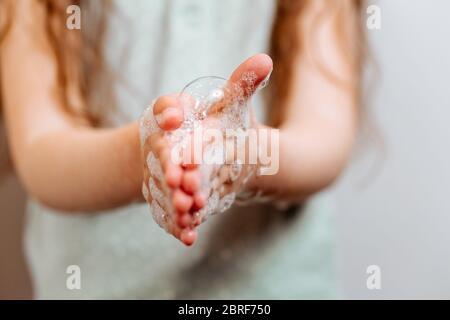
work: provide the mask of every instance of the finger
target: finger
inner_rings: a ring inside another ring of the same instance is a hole
[[[178,226],[178,224],[173,223],[173,221],[171,221],[171,222],[168,226],[168,227],[167,231],[175,237],[181,241],[181,234],[183,230],[183,229]]]
[[[149,141],[149,147],[150,147],[148,151],[152,151],[156,156],[156,157],[160,158],[160,154],[163,150],[168,148],[168,144],[166,140],[161,132],[154,134],[150,136]]]
[[[232,74],[224,91],[224,97],[209,110],[209,114],[220,111],[232,101],[234,101],[237,97],[247,99],[257,90],[261,83],[268,79],[273,69],[273,61],[267,54],[258,54],[251,57],[238,66]]]
[[[153,109],[153,113],[157,122],[161,129],[169,131],[170,130],[174,130],[180,127],[184,119],[183,110],[181,103],[178,98],[174,95],[166,95],[158,98],[155,103]]]
[[[206,197],[200,192],[196,192],[193,197],[194,203],[193,207],[195,211],[197,211],[203,208],[206,204]]]
[[[229,80],[231,85],[235,84],[244,89],[244,93],[247,97],[252,95],[261,83],[270,76],[273,68],[273,64],[272,60],[268,55],[264,54],[258,54],[251,57],[245,61],[234,71]],[[254,77],[248,77],[249,73]]]
[[[157,156],[160,160],[165,179],[168,186],[172,188],[177,188],[181,185],[183,174],[183,170],[180,165],[174,163],[171,159],[171,153],[167,143],[164,138],[160,138],[157,144],[158,148],[155,152],[156,152]]]
[[[179,213],[184,213],[189,211],[193,204],[193,197],[190,196],[184,192],[180,189],[176,189],[173,194],[172,200],[175,208]]]
[[[193,244],[196,241],[197,237],[197,230],[185,229],[181,232],[181,236],[180,239],[185,245],[189,246]]]
[[[168,186],[172,188],[178,188],[180,185],[182,180],[183,172],[182,168],[180,166],[170,163],[169,162],[166,166],[165,174],[165,178]]]
[[[199,190],[200,188],[201,181],[200,177],[200,173],[196,170],[188,170],[184,172],[181,185],[183,190],[187,193],[189,194],[193,194]]]
[[[188,213],[183,213],[185,214],[177,215],[177,222],[179,227],[183,229],[188,227],[192,224],[193,220],[193,216]]]
[[[180,227],[178,223],[170,225],[168,231],[187,246],[190,246],[196,241],[197,237],[197,232],[194,227],[189,226],[193,224],[192,219],[192,217],[189,217],[189,225],[186,227]]]

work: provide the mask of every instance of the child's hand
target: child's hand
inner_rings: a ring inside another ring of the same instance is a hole
[[[150,131],[143,142],[144,168],[144,177],[143,192],[155,218],[159,225],[187,245],[191,245],[195,240],[197,235],[195,230],[196,224],[192,213],[201,209],[205,204],[205,198],[200,192],[200,175],[196,166],[183,166],[172,161],[171,154],[172,145],[164,133],[176,129],[183,123],[183,108],[177,95],[161,96],[154,104],[153,110],[149,110],[143,116],[142,121],[147,121],[152,123],[144,125]]]
[[[184,159],[184,165],[176,163],[172,157],[172,152],[176,146],[166,135],[170,132],[176,132],[194,106],[190,105],[191,97],[185,94],[163,96],[156,100],[153,106],[144,113],[141,122],[143,153],[145,161],[143,193],[151,207],[152,213],[158,224],[187,245],[191,245],[197,237],[196,227],[211,214],[226,209],[233,203],[236,193],[241,189],[249,175],[254,172],[255,166],[246,164],[244,159],[221,165],[194,165],[193,158],[198,158],[191,142],[193,136],[189,134],[185,137],[192,159]],[[222,121],[230,113],[229,106],[247,108],[246,102],[265,79],[270,75],[272,64],[270,58],[265,55],[256,55],[239,66],[231,77],[223,91],[225,95],[209,108],[205,118],[198,125],[204,129],[212,128],[224,131],[229,127]],[[208,149],[214,143],[203,140],[203,153],[208,153]],[[250,112],[251,118],[247,127],[254,128],[258,125]],[[203,159],[202,153],[199,159]]]

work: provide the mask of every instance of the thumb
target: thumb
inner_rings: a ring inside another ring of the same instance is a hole
[[[232,104],[237,99],[247,99],[251,97],[258,88],[271,74],[273,67],[272,59],[268,55],[260,53],[262,54],[257,54],[249,58],[237,67],[230,77],[228,83],[223,91],[224,91],[224,97],[208,110],[208,114],[219,112],[228,105]]]
[[[262,54],[257,54],[249,58],[239,65],[232,74],[229,80],[229,85],[236,86],[236,85],[242,89],[244,94],[248,98],[253,94],[263,81],[267,79],[270,75],[272,71],[273,67],[273,63],[271,58],[268,55],[260,53]]]

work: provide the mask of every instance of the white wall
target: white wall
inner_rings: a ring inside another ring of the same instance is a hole
[[[442,0],[387,0],[374,2],[382,9],[382,28],[378,31],[368,31],[381,71],[375,102],[372,107],[386,146],[385,160],[378,175],[372,178],[370,184],[364,190],[358,185],[369,166],[371,157],[359,154],[361,159],[352,165],[337,186],[340,268],[345,297],[354,298],[450,298],[450,124],[450,1]],[[382,290],[370,292],[366,287],[366,267],[372,264],[380,265],[382,275]]]

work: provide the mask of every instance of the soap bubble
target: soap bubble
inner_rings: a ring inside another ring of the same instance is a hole
[[[180,95],[181,96],[187,97],[187,99],[192,99],[189,104],[197,120],[201,120],[205,118],[208,112],[213,105],[223,99],[224,97],[227,84],[227,80],[223,78],[211,76],[207,76],[205,77],[201,77],[191,82],[185,86]]]
[[[246,98],[244,90],[237,84],[231,84],[224,78],[212,76],[201,77],[193,81],[186,85],[180,94],[180,97],[184,103],[185,107],[186,126],[194,127],[196,122],[203,120],[212,113],[216,118],[220,120],[220,128],[225,129],[249,128],[249,122],[250,118],[248,104],[250,100]],[[253,82],[257,76],[252,73],[245,73],[242,78],[246,83],[248,88],[254,88]]]
[[[257,76],[251,73],[245,73],[242,78],[243,88],[238,84],[230,84],[225,78],[210,76],[198,78],[185,86],[179,96],[184,109],[184,121],[178,129],[171,131],[163,132],[175,154],[191,146],[191,140],[196,129],[212,128],[219,131],[219,136],[223,136],[225,141],[229,129],[245,130],[251,127],[250,98],[251,94],[254,90],[254,81]],[[253,175],[256,166],[245,165],[237,159],[233,162],[211,163],[201,162],[198,167],[201,178],[201,191],[206,198],[206,206],[193,214],[196,221],[193,226],[206,220],[209,216],[226,211],[234,202],[237,194],[249,176]],[[147,156],[147,167],[150,177],[143,189],[150,203],[155,221],[167,231],[171,230],[170,224],[175,223],[171,216],[176,216],[175,209],[169,204],[173,192],[166,186],[159,161],[150,150]],[[148,135],[162,130],[156,130],[152,109],[148,109],[142,116],[141,123],[142,142],[144,145]],[[215,155],[222,155],[224,151],[224,145],[217,145],[212,142],[202,148],[202,159],[211,158]]]

